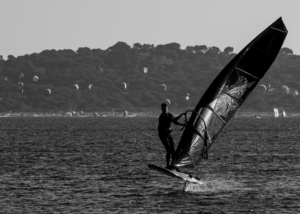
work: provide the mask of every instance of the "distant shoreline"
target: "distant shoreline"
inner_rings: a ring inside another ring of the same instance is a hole
[[[62,112],[58,113],[46,112],[16,112],[0,113],[0,117],[126,117],[123,112],[117,111],[119,112],[98,111],[94,111],[96,112],[83,112],[85,113],[76,112],[73,114],[70,112]],[[235,114],[237,118],[240,117],[274,117],[274,113],[272,112],[239,112]],[[131,111],[127,117],[158,117],[160,114],[160,112],[148,111],[150,112],[145,112]],[[287,113],[287,116],[290,117],[300,116],[300,112],[290,112],[292,113]],[[178,115],[182,112],[178,113],[176,110],[175,112],[171,112],[173,113],[171,114]]]

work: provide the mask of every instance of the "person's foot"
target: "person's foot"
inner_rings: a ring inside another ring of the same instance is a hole
[[[180,169],[176,167],[175,169],[177,172],[181,172],[181,170]]]
[[[172,170],[174,170],[178,172],[182,172],[181,171],[178,167],[174,166],[172,166]]]

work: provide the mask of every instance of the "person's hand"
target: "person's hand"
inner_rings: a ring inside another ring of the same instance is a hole
[[[166,135],[167,133],[168,135],[172,133],[174,131],[170,128],[169,127],[166,131]]]
[[[180,115],[176,116],[177,120],[178,119],[184,114],[178,114]]]

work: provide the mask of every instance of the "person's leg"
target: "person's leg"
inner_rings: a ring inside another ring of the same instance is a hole
[[[171,135],[169,135],[168,138],[168,143],[170,150],[171,156],[172,154],[172,159],[171,164],[169,168],[171,169],[175,169],[176,171],[181,172],[179,168],[175,166],[174,167],[174,163],[176,158],[176,152],[174,147],[174,143],[173,139]]]
[[[166,168],[170,168],[170,163],[169,165],[170,161],[171,151],[169,147],[168,141],[166,137],[167,136],[159,135],[160,139],[164,146],[166,150],[166,161],[167,165]]]
[[[170,149],[171,157],[172,157],[171,166],[175,165],[174,164],[175,158],[175,152],[176,154],[174,147],[174,143],[173,139],[171,135],[169,135],[168,138],[168,144]]]

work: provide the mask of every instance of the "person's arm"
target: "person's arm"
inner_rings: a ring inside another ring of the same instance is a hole
[[[178,121],[183,114],[184,116],[184,113],[181,114],[176,117],[173,117],[172,121],[174,124],[184,126],[185,124],[178,122]]]

